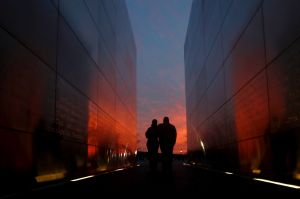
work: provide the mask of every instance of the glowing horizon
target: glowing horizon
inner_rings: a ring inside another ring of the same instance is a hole
[[[145,132],[154,118],[161,122],[164,116],[169,116],[171,124],[174,124],[177,130],[177,141],[175,146],[174,153],[185,153],[187,149],[186,114],[185,93],[184,64],[184,45],[190,10],[192,0],[183,1],[179,0],[166,1],[154,0],[148,1],[126,0],[136,43],[137,53],[137,123],[138,141],[137,145],[139,151],[147,151],[146,144]]]
[[[138,129],[138,150],[141,151],[147,151],[145,133],[148,127],[150,127],[152,119],[157,119],[159,124],[160,123],[162,122],[164,116],[168,116],[170,120],[170,124],[171,123],[176,127],[177,133],[177,140],[174,149],[174,153],[179,153],[177,154],[186,153],[187,149],[187,138],[186,123],[185,106],[180,107],[176,107],[176,103],[174,107],[170,106],[170,110],[161,110],[158,106],[155,110],[155,106],[153,109],[151,113],[146,116],[143,117],[143,121],[142,119],[137,123],[139,124]],[[179,106],[178,103],[177,106]]]

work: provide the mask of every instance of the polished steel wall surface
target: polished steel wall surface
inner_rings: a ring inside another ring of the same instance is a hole
[[[185,65],[188,139],[188,149],[191,159],[218,168],[256,176],[263,176],[268,178],[299,182],[300,178],[300,75],[300,16],[299,12],[300,2],[296,0],[281,1],[277,0],[253,0],[249,1],[231,0],[193,0],[185,45]]]
[[[98,171],[105,171],[130,165],[136,149],[136,49],[125,2],[121,0],[77,0],[73,1],[65,0],[45,0],[41,1],[3,0],[0,4],[0,154],[0,177],[14,182],[42,182],[65,178],[70,178]]]

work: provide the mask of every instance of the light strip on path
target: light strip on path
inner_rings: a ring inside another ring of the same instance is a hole
[[[183,163],[184,166],[191,166],[191,165],[187,163]]]
[[[231,172],[224,172],[224,173],[229,175],[233,175],[233,173]]]
[[[300,189],[300,186],[289,184],[278,182],[264,179],[258,178],[254,178],[254,180],[260,181],[268,183],[270,183],[278,185],[287,187],[296,189]]]
[[[115,171],[119,171],[124,170],[124,168],[120,168],[120,169],[113,170]]]
[[[71,180],[72,182],[79,181],[85,179],[94,177],[94,175],[89,175],[91,176],[87,176],[75,179]]]

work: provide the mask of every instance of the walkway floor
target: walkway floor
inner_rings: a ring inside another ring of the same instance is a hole
[[[146,163],[139,165],[141,166],[100,175],[80,181],[63,183],[34,190],[28,193],[19,194],[9,198],[63,198],[117,198],[181,198],[179,197],[187,198],[191,196],[194,198],[203,198],[204,196],[217,197],[248,197],[252,196],[258,198],[267,194],[269,196],[276,196],[288,198],[300,198],[300,189],[287,188],[262,182],[260,182],[247,178],[234,175],[226,175],[225,173],[208,170],[182,164],[181,162],[174,162],[172,175],[166,175],[160,171],[160,166],[156,173],[151,173]]]

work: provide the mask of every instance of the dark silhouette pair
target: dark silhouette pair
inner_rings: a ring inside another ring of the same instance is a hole
[[[159,146],[162,154],[162,167],[163,171],[168,172],[172,171],[173,151],[174,146],[176,142],[177,134],[175,126],[170,123],[168,117],[164,117],[163,121],[164,122],[158,125],[157,124],[157,120],[153,118],[152,122],[151,127],[148,128],[145,134],[147,139],[148,158],[151,171],[155,171],[157,169],[158,155]]]

